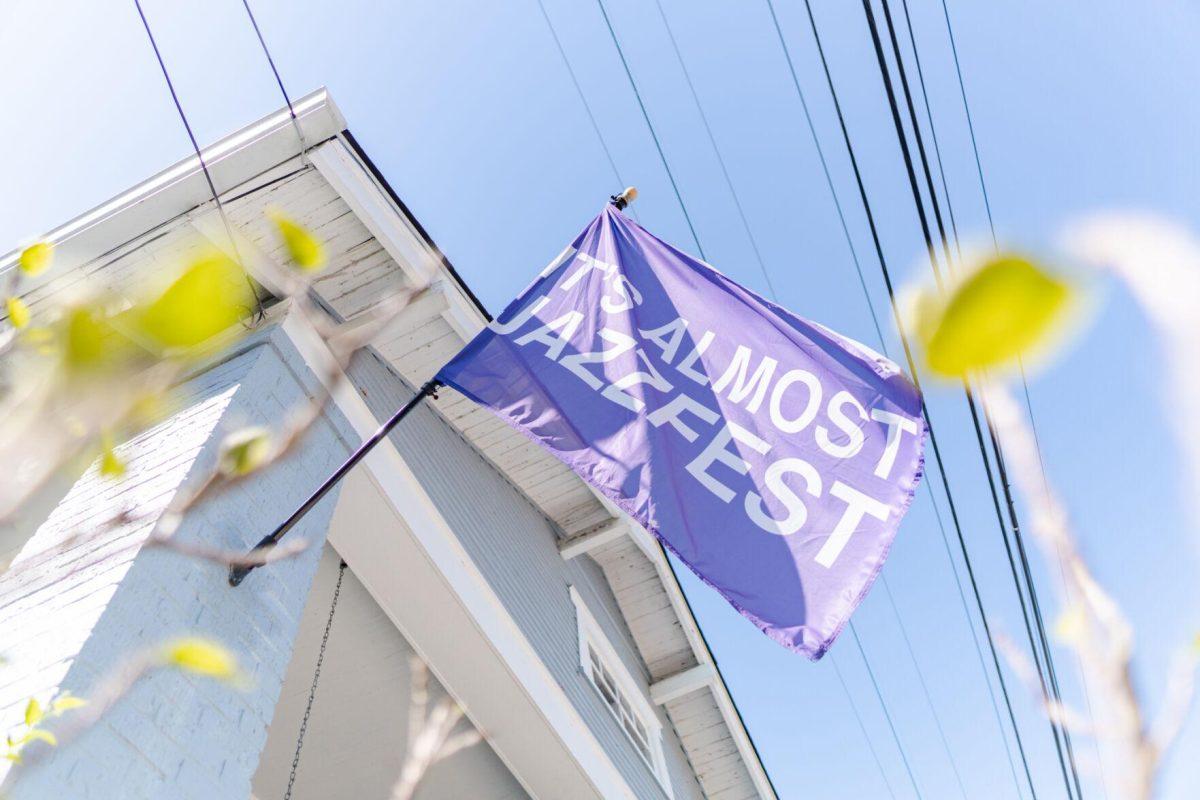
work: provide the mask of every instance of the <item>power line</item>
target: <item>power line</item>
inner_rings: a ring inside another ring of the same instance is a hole
[[[907,628],[898,608],[885,575],[881,573],[879,577],[886,596],[896,621],[907,651],[915,669],[926,703],[932,714],[939,737],[948,758],[962,797],[966,800],[967,794],[957,763],[953,756],[942,722],[932,698],[926,679],[918,662],[908,634]]]
[[[307,157],[307,145],[291,100],[255,17],[252,11],[248,0],[242,0],[245,10],[282,95],[289,112],[290,118],[301,145],[300,162],[304,163]]]
[[[792,59],[777,18],[772,0],[765,0],[787,64],[788,69],[800,103],[829,190],[835,206],[841,228],[850,251],[852,260],[878,336],[881,342],[885,339],[867,286],[858,255],[848,228],[841,204],[834,187],[828,164],[816,133],[816,131],[804,93],[800,85]]]
[[[660,0],[654,1],[696,107],[726,184],[768,289],[772,298],[778,302],[778,296],[763,259],[755,237],[751,229],[723,157],[718,146],[706,114]]]
[[[984,175],[973,119],[968,100],[956,42],[946,0],[941,1],[942,8],[961,97],[981,192],[991,235],[994,251],[999,252],[998,241],[989,194]],[[1025,403],[1028,412],[1036,450],[1044,484],[1048,485],[1045,465],[1040,442],[1040,435],[1030,396],[1029,386],[1023,363],[1019,365]],[[1077,653],[1076,658],[1089,719],[1094,719],[1088,682]],[[1107,789],[1098,742],[1094,742],[1097,759],[1100,764],[1099,776],[1103,795],[1107,798]],[[1060,562],[1060,572],[1066,588],[1065,569]]]
[[[875,250],[887,289],[893,316],[897,326],[909,370],[915,385],[920,390],[920,382],[904,324],[897,305],[894,286],[881,245],[877,227],[863,181],[861,172],[837,94],[809,0],[804,0],[807,14],[854,174],[859,195],[863,205]],[[1018,747],[1019,754],[1031,794],[1037,796],[1019,728],[984,607],[948,478],[928,406],[922,401],[922,407],[934,455],[975,601],[986,636],[992,660]],[[786,53],[786,43],[780,33],[780,39]]]
[[[838,665],[834,653],[830,651],[827,656],[844,693],[849,701],[850,707],[880,775],[891,799],[896,800],[896,795],[887,777],[881,761],[866,728],[865,724],[851,693],[848,685]]]
[[[866,196],[855,153],[851,144],[837,94],[833,85],[828,65],[810,7],[807,7],[808,15],[825,73],[849,155],[877,254],[888,289],[893,311],[900,334],[909,368],[919,388],[919,381],[902,322],[896,308],[894,292],[869,203]],[[943,485],[947,498],[972,587],[975,594],[976,602],[987,636],[998,678],[1005,697],[1005,701],[1028,779],[1029,771],[1015,718],[986,617],[983,608],[968,551],[967,551],[944,467],[928,410],[922,405],[930,428],[930,435]],[[986,668],[983,668],[982,651],[975,633],[973,621],[967,611],[965,598],[953,559],[950,557],[949,546],[941,516],[934,501],[934,509],[942,538],[972,635],[996,716],[999,725],[999,712],[997,702],[986,673]],[[825,161],[799,82],[771,0],[766,1],[796,89],[809,124],[809,129],[823,165]],[[1006,737],[1001,728],[1001,737],[1013,771],[1014,785],[1016,782],[1015,769]],[[878,332],[879,324],[864,283],[863,288]],[[834,201],[842,218],[840,202],[830,180],[829,187]],[[854,249],[847,232],[847,240],[853,256]],[[886,345],[880,333],[881,344],[887,353]],[[1031,792],[1032,782],[1030,777]],[[828,180],[828,169],[826,175]]]
[[[1020,529],[1012,492],[1004,464],[1004,456],[988,406],[983,402],[983,413],[990,440],[992,455],[996,460],[996,469],[1008,511],[1008,516],[1024,576],[1038,642],[1042,648],[1044,667],[1038,666],[1044,697],[1046,693],[1046,679],[1049,675],[1049,693],[1057,704],[1063,702],[1052,653],[1045,632],[1045,625],[1024,542]],[[919,122],[913,106],[912,96],[899,43],[896,39],[895,30],[888,0],[881,0],[883,15],[905,98],[906,105],[923,171],[942,244],[942,249],[949,267],[953,265],[936,191],[930,174],[929,159],[926,154]],[[1075,763],[1075,753],[1069,731],[1062,723],[1051,720],[1051,728],[1055,734],[1055,745],[1058,749],[1058,757],[1062,763],[1062,747],[1066,748],[1068,765],[1076,796],[1082,796],[1078,767]],[[968,405],[979,442],[980,452],[986,462],[985,448],[982,435],[979,430],[979,421],[969,385],[964,381]],[[872,38],[876,43],[876,53],[882,71],[886,71],[878,43],[878,38],[873,19],[869,19]],[[1038,663],[1038,645],[1028,627],[1028,615],[1025,619],[1026,631],[1030,636],[1030,647],[1033,652],[1034,664]],[[889,91],[888,99],[895,117],[894,96],[888,82],[885,82]],[[992,488],[992,499],[997,500],[989,469],[989,484]],[[913,191],[913,200],[920,204],[919,192]],[[895,133],[902,138],[902,128],[898,126]],[[864,6],[870,10],[869,0],[864,0]],[[937,264],[931,260],[931,264],[937,274]],[[1014,582],[1020,584],[1014,570]],[[923,229],[927,240],[929,230]],[[1012,564],[1012,554],[1009,550],[1009,560]],[[1001,511],[996,502],[997,515]],[[1023,600],[1022,614],[1026,613]],[[1066,779],[1067,764],[1063,769]]]
[[[560,57],[586,113],[592,128],[616,180],[620,188],[627,185],[622,178],[613,156],[571,63],[545,6],[543,0],[537,0],[539,8],[548,28]],[[631,205],[630,210],[636,217],[637,212]]]
[[[134,4],[160,68],[178,115],[182,122],[195,154],[226,232],[235,258],[239,266],[244,268],[234,233],[203,155],[177,93],[154,36],[150,25],[139,0],[134,0]],[[253,311],[255,319],[260,322],[265,318],[265,311],[250,276],[246,274],[246,281],[255,300],[256,307]]]
[[[942,7],[969,134],[982,197],[984,201],[994,252],[999,253],[998,240],[974,128],[955,40],[946,2],[942,0]],[[950,196],[931,108],[927,92],[907,0],[901,1],[929,127],[956,248],[961,259],[961,251],[952,200]],[[1041,438],[1034,411],[1027,377],[1022,359],[1018,358],[1019,371],[1025,404],[1029,418],[1043,483],[1047,483],[1046,470],[1041,445]],[[1084,696],[1088,718],[1094,720],[1090,693],[1078,654],[1075,659]],[[1064,729],[1070,757],[1074,761],[1073,745],[1069,737],[1069,731]],[[1052,662],[1050,662],[1052,682],[1058,692],[1057,675]],[[1065,568],[1060,561],[1060,576],[1066,592]],[[1102,792],[1107,798],[1107,789],[1101,769],[1100,778]],[[1098,762],[1100,755],[1098,743],[1094,743]]]
[[[810,131],[847,242],[881,347],[886,355],[890,356],[871,297],[866,285],[856,251],[846,225],[840,201],[834,188],[826,160],[815,130],[805,97],[772,3],[768,0],[767,5]],[[1015,767],[1000,717],[998,703],[992,688],[983,659],[981,646],[966,601],[961,582],[949,546],[943,521],[932,492],[926,484],[933,505],[940,533],[979,661],[1015,785],[1017,781]],[[942,740],[961,789],[962,783],[953,756],[944,735]],[[909,647],[909,654],[924,685],[919,664],[906,634],[904,640]],[[940,719],[930,697],[926,691],[926,699],[940,731],[942,727]],[[903,627],[903,622],[893,600],[892,609]],[[910,359],[910,370],[915,373]]]
[[[660,158],[694,241],[701,259],[708,261],[694,226],[658,136],[648,113],[625,55],[605,7],[603,0],[596,0],[625,72]]]
[[[686,219],[697,247],[700,252],[701,258],[705,258],[703,250],[698,237],[692,224],[691,220],[677,184],[666,158],[662,147],[646,109],[628,63],[614,29],[604,7],[603,0],[597,0],[603,15],[611,37],[625,70],[626,74],[637,100],[643,116],[653,138],[665,171],[666,171],[676,195],[678,201]],[[900,750],[908,773],[919,798],[921,794],[918,789],[906,756],[894,726],[891,721],[891,716],[885,701],[878,685],[875,681],[873,670],[871,668],[865,652],[859,643],[859,650],[875,688],[876,695],[883,709],[885,715],[891,728],[891,732],[897,746]],[[855,715],[859,720],[860,727],[862,725],[862,721],[849,690],[839,672],[839,680]],[[687,72],[677,46],[675,44],[673,35],[670,31],[669,25],[664,14],[663,19],[664,24],[667,28],[668,34],[671,38],[672,42],[676,49],[676,53],[684,70],[686,76]],[[869,736],[866,736],[866,728],[862,727],[863,732],[873,756],[882,773],[882,766],[878,760],[878,757],[870,740]],[[724,163],[719,153],[715,140],[709,128],[709,137],[719,160],[723,168]],[[689,76],[688,83],[691,89],[698,108],[700,108],[699,100]],[[771,284],[764,265],[763,265],[764,275],[767,279],[773,295],[775,290]],[[725,175],[731,192],[734,192],[732,183],[726,170]],[[889,793],[893,792],[890,785],[884,775],[885,784],[888,786]],[[747,232],[753,242],[752,236],[747,223]],[[700,112],[703,119],[704,115],[701,107]],[[861,281],[862,277],[861,270],[859,274]],[[878,323],[876,320],[876,327],[878,332]],[[858,640],[857,633],[855,633],[855,639]],[[661,6],[659,6],[660,14],[662,11]],[[865,281],[863,289],[865,290]],[[734,193],[736,203],[736,192],[735,195]],[[740,210],[740,202],[738,205]],[[832,190],[832,183],[830,187]],[[853,622],[851,626],[853,629]]]
[[[1013,534],[1016,541],[1037,635],[1035,640],[1013,559],[986,451],[973,394],[965,379],[963,385],[1007,553],[1021,605],[1026,631],[1037,668],[1044,698],[1061,703],[1061,694],[1026,551],[1023,543],[1011,488],[1007,479],[1002,451],[986,403],[983,411]],[[888,0],[881,0],[886,26],[903,92],[946,263],[952,265],[945,228],[903,60],[897,39]],[[911,161],[911,153],[907,146],[870,1],[862,0],[872,39],[909,178],[914,201],[918,208],[923,234],[930,253],[930,262],[940,287],[942,283],[934,254],[928,223],[922,209],[922,202]],[[1073,783],[1077,797],[1082,796],[1072,743],[1066,727],[1052,718],[1050,724],[1069,797]],[[1044,670],[1038,659],[1038,642],[1045,662]],[[1063,755],[1064,746],[1066,751],[1066,764]]]
[[[660,0],[654,1],[715,155],[732,198],[771,295],[778,302],[778,296],[749,225],[741,203],[688,69]],[[925,699],[939,732],[944,749],[964,798],[966,794],[958,767],[946,738],[940,717],[929,693],[926,681],[906,631],[904,623],[889,589],[887,595],[894,614],[901,628],[905,644],[924,691]],[[880,337],[880,345],[887,349],[872,305],[872,320]],[[864,291],[864,295],[870,304],[870,294]],[[857,712],[851,696],[851,705],[857,717]],[[860,269],[859,276],[865,287]],[[843,685],[849,697],[849,689]]]
[[[895,744],[899,752],[908,777],[918,800],[922,799],[922,794],[916,780],[905,750],[883,696],[873,670],[862,645],[853,620],[850,620],[848,627],[859,653],[862,658],[875,693],[883,711],[888,726]]]
[[[907,0],[901,0],[908,33],[918,77],[919,84],[926,112],[926,117],[929,126],[936,163],[946,203],[948,215],[957,253],[961,259],[957,225],[942,159],[940,146],[932,116],[932,110],[927,91],[921,62],[909,11]]]

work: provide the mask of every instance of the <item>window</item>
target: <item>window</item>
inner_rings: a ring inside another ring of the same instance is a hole
[[[570,587],[570,593],[577,610],[581,669],[615,718],[642,759],[654,775],[668,796],[672,796],[662,751],[662,729],[652,705],[638,683],[625,667],[575,587]]]

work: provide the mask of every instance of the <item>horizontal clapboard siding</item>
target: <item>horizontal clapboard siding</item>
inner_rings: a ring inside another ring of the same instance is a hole
[[[392,441],[413,467],[416,474],[520,628],[640,798],[663,798],[662,789],[579,668],[577,622],[568,587],[575,586],[598,620],[630,673],[638,677],[647,692],[650,679],[601,570],[587,559],[563,560],[558,551],[559,532],[544,514],[488,464],[470,444],[431,408],[422,407],[391,435]],[[412,394],[380,358],[369,352],[356,357],[349,374],[378,418],[387,417]],[[664,715],[664,750],[678,800],[704,797],[675,734]]]

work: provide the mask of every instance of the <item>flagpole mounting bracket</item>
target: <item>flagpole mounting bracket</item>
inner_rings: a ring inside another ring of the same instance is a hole
[[[619,211],[625,208],[637,198],[638,193],[637,187],[629,186],[620,193],[610,197],[610,201]]]

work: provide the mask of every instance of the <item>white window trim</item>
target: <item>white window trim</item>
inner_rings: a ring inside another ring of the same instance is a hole
[[[574,586],[569,586],[569,592],[577,613],[579,667],[585,677],[614,718],[641,760],[645,762],[668,798],[674,798],[663,750],[663,727],[656,712],[645,691],[629,671],[579,593]],[[592,675],[589,646],[598,656],[616,683],[619,691],[646,729],[650,759],[646,760],[615,709],[604,698]]]

